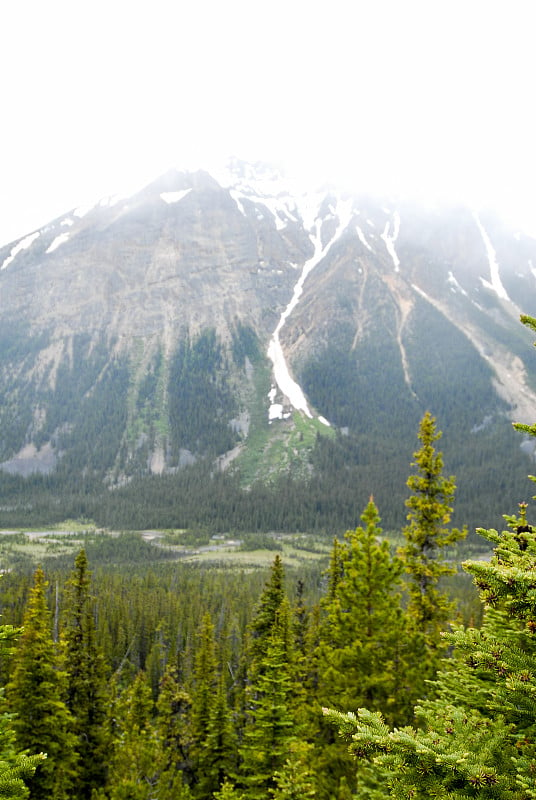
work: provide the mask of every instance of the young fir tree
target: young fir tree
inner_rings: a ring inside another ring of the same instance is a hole
[[[221,788],[225,782],[235,780],[237,773],[238,746],[236,733],[228,705],[225,676],[221,673],[219,680],[210,715],[205,746],[201,760],[201,769],[198,768],[196,794],[199,798],[211,798],[213,794]]]
[[[252,682],[246,689],[248,711],[240,753],[241,757],[240,780],[244,795],[252,800],[269,795],[276,785],[275,773],[284,766],[290,745],[296,737],[296,729],[291,703],[293,690],[288,649],[288,633],[290,626],[288,601],[284,600],[280,609],[276,614],[272,627],[265,641],[264,655],[258,661]]]
[[[114,719],[116,731],[116,737],[109,757],[110,765],[108,782],[105,793],[100,795],[113,800],[150,800],[154,797],[158,776],[158,745],[156,733],[151,721],[153,708],[152,691],[144,672],[139,672],[129,687],[125,689],[116,701],[114,709]]]
[[[273,628],[285,598],[285,589],[284,584],[285,578],[283,564],[280,556],[276,554],[271,570],[269,579],[266,583],[262,593],[253,619],[249,627],[248,670],[251,678],[251,672],[255,670],[257,664],[261,662],[265,654],[266,645],[272,634]]]
[[[381,539],[380,518],[372,497],[361,517],[363,525],[345,534],[344,542],[335,541],[328,571],[328,592],[322,603],[324,615],[320,631],[318,705],[354,710],[365,704],[382,711],[390,720],[405,721],[408,716],[407,702],[412,688],[407,685],[407,651],[406,622],[398,591],[401,587],[402,562],[391,554],[388,542]],[[334,734],[333,727],[320,723],[320,734],[317,738],[318,771],[323,795],[332,795],[343,776],[349,786],[355,788],[356,770],[343,744]]]
[[[30,755],[21,752],[19,746],[16,742],[16,736],[13,727],[13,715],[4,711],[0,711],[0,797],[12,800],[26,800],[29,796],[28,782],[32,779],[37,768],[41,766],[46,759],[46,755],[38,744],[39,753]],[[14,651],[14,644],[21,630],[8,625],[0,625],[0,660],[6,660]],[[2,698],[2,690],[0,690],[0,698]]]
[[[290,744],[288,756],[280,769],[276,770],[274,775],[275,783],[272,793],[274,800],[308,800],[317,797],[316,784],[316,776],[311,766],[313,745],[301,740],[296,740]]]
[[[176,665],[169,661],[160,686],[160,691],[157,703],[157,712],[156,725],[159,744],[158,765],[158,777],[155,793],[158,800],[185,800],[191,796],[189,787],[194,781],[192,758],[191,708],[192,704],[191,697],[180,684]]]
[[[215,792],[213,796],[214,800],[244,800],[242,793],[229,781],[225,781],[219,791]]]
[[[192,735],[199,751],[201,753],[208,734],[212,706],[217,684],[217,672],[216,649],[214,634],[214,628],[209,611],[203,617],[197,639],[197,646],[194,658],[192,702],[191,716],[192,724]]]
[[[86,554],[83,549],[78,555],[67,589],[64,627],[62,637],[65,654],[65,667],[67,674],[67,705],[74,719],[79,759],[77,785],[77,795],[80,800],[91,797],[92,791],[105,784],[107,772],[109,736],[106,724],[108,698],[104,660],[96,641],[96,634],[93,613],[93,602],[90,590],[90,576]]]
[[[234,777],[236,770],[236,742],[227,705],[225,679],[219,675],[216,651],[215,633],[210,614],[207,611],[202,620],[194,661],[191,718],[193,768],[195,775],[194,795],[201,800],[210,800],[212,793],[218,790],[226,778]]]
[[[445,550],[466,536],[467,530],[448,527],[453,509],[455,486],[454,477],[446,478],[443,474],[443,454],[435,448],[435,443],[442,435],[436,428],[436,419],[427,411],[420,423],[418,437],[422,446],[414,454],[416,473],[408,478],[407,485],[412,493],[406,502],[409,511],[407,516],[408,524],[403,531],[406,543],[400,550],[409,578],[409,595],[408,614],[414,634],[413,647],[416,665],[413,683],[418,685],[420,692],[424,691],[425,681],[434,675],[444,648],[441,634],[453,612],[453,606],[444,590],[440,588],[440,582],[443,577],[455,572],[457,568],[447,563]]]
[[[274,559],[269,578],[263,590],[253,619],[248,628],[244,657],[246,672],[242,702],[243,724],[241,734],[239,781],[245,796],[255,798],[269,794],[275,784],[274,771],[281,767],[288,752],[288,746],[297,734],[295,703],[298,692],[296,686],[296,668],[290,607],[285,592],[283,563],[278,554]]]
[[[276,555],[271,569],[269,578],[263,589],[252,620],[244,633],[233,695],[235,713],[238,721],[237,728],[240,736],[248,714],[248,707],[250,703],[251,687],[255,682],[262,665],[266,650],[267,643],[285,597],[284,578],[284,571],[281,557]]]
[[[43,570],[39,567],[34,574],[34,581],[24,618],[24,627],[15,656],[11,680],[7,687],[8,709],[14,713],[13,725],[19,747],[32,752],[41,749],[47,753],[47,758],[29,781],[31,798],[38,800],[52,797],[56,800],[64,800],[71,795],[74,784],[76,757],[75,753],[76,737],[73,732],[73,719],[65,704],[66,677],[60,668],[58,653],[52,637],[51,614],[47,606],[46,593],[47,582]]]
[[[382,531],[377,507],[371,498],[361,517],[363,524],[353,531],[347,531],[343,544],[337,543],[337,581],[322,604],[325,613],[321,634],[322,670],[320,677],[320,695],[330,705],[353,710],[365,704],[380,709],[388,716],[394,719],[398,717],[399,696],[409,688],[404,683],[404,647],[405,619],[401,606],[400,596],[402,564],[399,559],[391,555],[389,543],[381,539]],[[333,578],[329,575],[330,586],[334,583]],[[332,557],[330,570],[334,562]]]

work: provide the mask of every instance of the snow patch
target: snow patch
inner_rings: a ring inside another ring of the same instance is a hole
[[[247,216],[245,209],[241,201],[242,196],[240,193],[230,189],[230,194],[232,198],[235,202],[239,210],[245,218]]]
[[[400,260],[397,254],[394,246],[399,234],[400,226],[400,215],[395,211],[393,223],[393,233],[390,235],[391,220],[387,221],[383,232],[380,237],[385,243],[387,250],[393,261],[395,272],[399,272]]]
[[[160,193],[160,198],[168,204],[172,204],[178,202],[188,195],[192,191],[192,187],[184,190],[167,192]]]
[[[463,289],[451,271],[449,271],[447,281],[450,285],[453,292],[459,292],[465,296],[467,296],[467,292]]]
[[[62,233],[56,237],[47,249],[46,254],[52,253],[55,250],[62,244],[69,239],[69,233]]]
[[[270,405],[268,416],[270,422],[276,419],[283,419],[283,405],[278,403],[274,403]]]
[[[122,195],[118,194],[107,196],[101,199],[99,204],[101,207],[105,207],[110,208],[116,205],[119,201],[123,199]]]
[[[321,240],[321,220],[317,217],[315,221],[315,234],[310,236],[314,246],[314,254],[304,265],[300,276],[295,286],[292,298],[281,315],[280,320],[273,334],[269,345],[267,354],[272,362],[275,381],[281,392],[295,409],[301,411],[309,418],[313,416],[309,408],[303,390],[291,376],[281,345],[279,335],[286,321],[298,303],[303,291],[305,280],[310,273],[327,254],[329,250],[349,224],[352,215],[351,202],[339,203],[339,224],[333,237],[323,248]]]
[[[362,244],[371,252],[373,252],[372,248],[369,243],[368,243],[364,234],[362,230],[359,226],[356,226],[358,237]]]
[[[483,226],[476,212],[473,212],[473,216],[482,237],[485,247],[490,269],[490,274],[491,282],[481,277],[480,279],[483,285],[495,292],[500,299],[509,301],[510,299],[500,279],[499,266],[497,261],[496,254],[488,235]]]
[[[21,240],[11,249],[10,254],[4,261],[0,269],[1,270],[5,269],[15,258],[20,252],[24,250],[29,248],[32,244],[40,235],[40,230],[27,236]]]
[[[296,212],[296,206],[289,196],[283,196],[269,197],[256,192],[247,194],[230,188],[230,194],[236,203],[243,216],[247,216],[242,200],[245,199],[253,203],[256,207],[255,211],[256,216],[259,221],[265,218],[262,209],[266,210],[273,216],[277,230],[282,230],[286,228],[289,220],[297,223]]]
[[[73,215],[79,218],[81,218],[87,215],[95,206],[93,205],[88,205],[86,206],[81,206],[74,210]]]
[[[68,218],[65,218],[60,224],[62,226],[71,226],[75,223],[74,222],[72,219]]]

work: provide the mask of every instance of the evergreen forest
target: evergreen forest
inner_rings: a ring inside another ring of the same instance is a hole
[[[273,550],[269,568],[254,568],[253,563],[177,560],[173,532],[153,545],[136,533],[82,537],[74,558],[60,546],[39,560],[21,557],[2,564],[0,648],[0,793],[1,797],[58,800],[335,800],[395,798],[491,798],[518,800],[536,798],[535,694],[536,688],[536,539],[526,501],[504,511],[504,530],[478,528],[482,545],[471,560],[459,563],[468,528],[452,524],[457,492],[455,478],[445,473],[438,419],[427,411],[420,421],[406,485],[405,524],[396,536],[384,532],[380,506],[372,495],[359,507],[357,524],[335,529],[324,558],[286,562],[276,538],[260,537],[257,546]],[[516,425],[524,435],[536,437],[536,425]],[[536,332],[536,320],[524,316],[521,320]],[[180,371],[188,358],[185,352],[175,366]]]

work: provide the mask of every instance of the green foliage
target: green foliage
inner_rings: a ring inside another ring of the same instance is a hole
[[[282,767],[274,772],[275,786],[272,792],[273,800],[304,800],[317,797],[316,786],[316,777],[310,763],[312,755],[313,746],[303,741],[298,740],[291,743],[289,747],[289,754]]]
[[[115,738],[110,760],[107,796],[112,800],[150,800],[154,795],[154,788],[157,781],[158,757],[158,743],[156,733],[151,723],[152,711],[152,694],[144,673],[138,673],[131,685],[118,697],[114,705]]]
[[[296,734],[291,704],[292,688],[287,640],[288,634],[287,627],[288,623],[282,607],[276,614],[269,631],[264,637],[264,653],[257,661],[251,684],[246,687],[246,698],[248,702],[248,710],[241,749],[241,782],[245,788],[244,793],[246,797],[256,798],[275,788],[277,771],[282,768],[290,745]]]
[[[105,678],[105,666],[102,654],[97,644],[92,599],[90,591],[91,580],[85,551],[81,550],[77,557],[69,583],[63,633],[65,653],[65,667],[67,674],[67,705],[74,719],[79,761],[77,780],[79,798],[89,798],[93,790],[102,785],[106,776],[108,739],[107,731],[105,727],[107,694]]]
[[[371,497],[361,517],[363,525],[352,531],[347,531],[343,542],[334,541],[327,577],[327,591],[321,602],[324,615],[321,623],[318,653],[318,687],[316,691],[317,708],[327,705],[341,709],[354,710],[365,704],[382,711],[393,721],[406,721],[413,694],[408,679],[408,642],[405,617],[400,603],[402,562],[391,554],[389,543],[381,538],[380,517],[376,506]],[[320,724],[320,735],[317,740],[319,773],[323,784],[323,795],[333,795],[342,778],[355,790],[356,771],[342,743],[333,737],[333,727]]]
[[[415,452],[413,466],[417,471],[408,478],[407,485],[412,493],[406,502],[409,511],[407,516],[408,524],[403,531],[406,542],[400,551],[410,578],[408,611],[416,631],[423,635],[428,651],[440,648],[440,634],[453,610],[445,591],[438,587],[442,576],[454,573],[457,569],[439,557],[446,549],[466,536],[467,531],[447,527],[450,521],[455,488],[454,477],[446,478],[443,474],[443,454],[435,449],[435,442],[443,435],[436,431],[436,421],[428,411],[421,420],[418,437],[422,447]]]
[[[321,669],[320,686],[321,702],[342,708],[355,709],[365,704],[382,710],[392,718],[397,718],[408,687],[403,685],[404,659],[408,656],[404,652],[405,619],[400,598],[402,562],[391,554],[388,542],[381,539],[380,519],[376,505],[371,498],[361,517],[363,524],[354,531],[346,531],[344,543],[335,542],[328,572],[328,594],[322,603],[325,615],[321,630]]]
[[[66,675],[60,668],[59,654],[52,638],[51,616],[47,606],[45,593],[47,585],[42,569],[38,568],[35,573],[33,585],[24,619],[24,627],[14,659],[12,677],[7,689],[8,709],[15,714],[13,725],[18,745],[24,750],[32,752],[41,750],[47,752],[47,758],[29,781],[32,798],[38,800],[53,796],[59,800],[70,797],[73,790],[76,762],[75,750],[76,738],[73,733],[73,720],[64,702],[66,689]]]
[[[46,754],[40,749],[38,753],[30,755],[20,751],[20,746],[16,741],[12,715],[4,710],[0,710],[0,797],[4,797],[10,800],[25,800],[29,795],[27,783],[32,779],[37,768],[45,762]],[[13,647],[20,631],[9,625],[0,625],[0,661],[5,661],[13,652]],[[0,698],[3,693],[0,689]]]
[[[191,728],[191,712],[192,700],[190,695],[180,683],[176,665],[169,662],[162,680],[157,705],[157,718],[156,723],[160,745],[159,762],[159,773],[157,785],[157,796],[163,800],[175,800],[175,797],[190,797],[189,784],[193,782],[192,750],[193,740]]]
[[[197,454],[219,455],[232,448],[238,439],[228,424],[237,411],[236,405],[226,379],[227,368],[223,349],[214,330],[205,330],[194,340],[182,339],[169,366],[168,399],[169,427],[171,451],[178,464],[179,450],[185,449]]]
[[[216,657],[216,646],[214,636],[214,628],[210,614],[206,613],[203,617],[200,630],[197,637],[198,641],[194,660],[191,717],[191,729],[194,742],[193,754],[199,764],[204,764],[207,754],[207,741],[211,720],[211,713],[217,688]],[[219,784],[215,783],[214,789],[219,788]]]
[[[232,333],[232,353],[234,361],[237,365],[242,366],[247,357],[253,363],[257,362],[260,358],[260,348],[258,338],[251,326],[244,325],[240,320],[237,320],[236,325]]]
[[[266,645],[272,633],[285,598],[285,580],[283,563],[280,556],[276,555],[273,562],[269,579],[266,583],[258,603],[255,615],[250,626],[250,667],[257,667],[264,657]]]
[[[534,677],[536,673],[536,539],[533,527],[526,519],[526,504],[522,503],[518,514],[505,516],[509,528],[503,531],[479,529],[479,533],[495,546],[491,561],[469,561],[463,566],[474,578],[485,606],[482,629],[457,627],[444,638],[453,649],[452,658],[445,660],[434,684],[435,694],[415,709],[419,728],[389,729],[380,713],[362,708],[355,713],[324,710],[328,718],[338,726],[352,753],[360,759],[371,759],[377,771],[388,776],[391,796],[397,798],[475,798],[503,800],[529,800],[535,798],[536,752],[534,741]],[[531,328],[536,326],[536,320],[530,319]]]

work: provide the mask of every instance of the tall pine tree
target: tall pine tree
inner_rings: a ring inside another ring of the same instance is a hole
[[[150,800],[154,797],[158,779],[158,745],[156,732],[152,724],[153,701],[151,688],[144,672],[139,672],[132,683],[125,689],[117,699],[114,706],[115,738],[109,757],[110,767],[106,792],[99,795],[110,800]]]
[[[14,659],[12,676],[7,688],[8,707],[15,715],[13,723],[18,745],[23,749],[33,752],[41,750],[47,752],[47,757],[29,782],[31,798],[41,800],[52,797],[56,800],[65,800],[71,795],[74,785],[76,758],[75,752],[76,738],[73,732],[73,719],[65,704],[66,674],[60,669],[59,656],[52,637],[51,614],[47,605],[46,592],[47,583],[43,570],[39,567],[34,574],[34,580],[24,618],[24,627]]]
[[[408,478],[407,485],[412,492],[406,503],[409,510],[407,517],[408,523],[404,529],[405,544],[400,550],[409,578],[409,594],[408,613],[413,633],[414,666],[412,684],[423,694],[427,680],[435,675],[444,648],[441,635],[455,608],[440,583],[442,578],[456,572],[456,567],[449,563],[447,549],[465,537],[468,530],[448,527],[451,517],[456,486],[454,477],[444,477],[443,472],[443,457],[434,444],[443,435],[436,428],[436,419],[427,411],[421,420],[418,436],[422,446],[414,454],[412,465],[417,471]]]
[[[37,767],[41,766],[47,757],[39,745],[38,753],[30,755],[21,751],[16,742],[16,736],[13,727],[12,715],[1,708],[0,713],[0,797],[4,797],[10,800],[26,800],[29,795],[28,783],[32,778]],[[9,625],[0,625],[0,660],[5,661],[12,655],[16,640],[21,631]],[[0,690],[0,697],[3,701],[3,690]]]
[[[67,705],[74,719],[79,759],[77,786],[77,792],[79,800],[90,799],[93,790],[105,784],[107,772],[109,736],[106,725],[108,696],[104,660],[96,641],[93,601],[90,590],[90,574],[85,550],[81,550],[76,558],[73,572],[68,583],[63,633],[62,637],[65,651],[65,666],[67,674]]]
[[[177,800],[191,796],[189,787],[194,781],[192,750],[193,740],[191,726],[191,697],[179,682],[177,666],[169,661],[160,686],[160,691],[157,703],[157,717],[156,724],[160,749],[158,757],[159,773],[156,789],[157,800]]]
[[[288,602],[284,600],[265,639],[265,651],[263,657],[259,659],[253,679],[246,689],[248,711],[240,751],[241,759],[240,780],[245,796],[254,799],[267,796],[276,788],[276,772],[282,768],[288,755],[290,744],[295,740],[296,730],[292,707],[293,690],[288,651],[288,633],[290,626]]]
[[[343,542],[334,541],[328,574],[328,592],[322,603],[324,615],[320,631],[319,658],[318,713],[321,706],[355,710],[364,704],[381,711],[391,720],[404,721],[408,715],[407,703],[411,698],[411,686],[407,685],[407,665],[408,661],[406,623],[400,598],[402,562],[391,554],[389,543],[383,539],[378,510],[371,497],[361,517],[363,525],[346,533]],[[333,795],[343,777],[350,788],[355,789],[356,774],[355,765],[349,758],[345,747],[335,735],[332,726],[323,724],[320,719],[320,734],[317,738],[318,770],[322,796]]]

